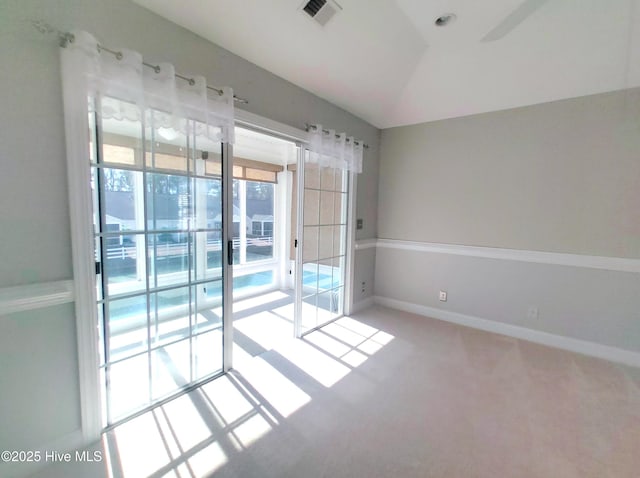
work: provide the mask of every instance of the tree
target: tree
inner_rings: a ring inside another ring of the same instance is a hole
[[[105,189],[108,191],[115,191],[128,192],[133,191],[133,173],[129,171],[120,170],[108,168],[103,169],[105,184]]]
[[[273,193],[274,189],[272,183],[259,182],[247,181],[246,187],[247,189],[247,199],[268,200],[273,200]]]

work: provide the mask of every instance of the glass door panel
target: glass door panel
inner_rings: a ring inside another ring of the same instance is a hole
[[[346,253],[348,174],[338,169],[322,166],[309,160],[309,155],[306,150],[303,154],[304,163],[299,179],[303,186],[301,191],[302,209],[298,237],[302,237],[302,246],[298,256],[299,263],[298,270],[299,276],[296,296],[297,304],[298,335],[302,335],[341,316],[343,312]]]
[[[115,423],[223,370],[223,258],[222,145],[197,135],[197,126],[194,121],[184,130],[194,132],[189,134],[156,126],[154,111],[139,111],[140,121],[105,119],[105,114],[90,118],[93,151],[91,156],[98,283],[98,305],[103,346],[100,369],[104,382],[105,415],[107,426]],[[102,102],[110,107],[137,108],[110,98]],[[101,101],[95,100],[99,114]]]

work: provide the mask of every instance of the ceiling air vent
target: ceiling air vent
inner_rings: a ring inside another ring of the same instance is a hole
[[[302,9],[306,14],[322,26],[326,25],[329,20],[340,10],[342,9],[337,3],[331,0],[310,0],[303,4]]]

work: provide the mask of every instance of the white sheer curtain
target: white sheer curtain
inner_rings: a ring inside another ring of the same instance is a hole
[[[361,173],[363,164],[363,143],[351,137],[347,137],[346,133],[336,133],[335,130],[324,130],[321,124],[318,124],[309,126],[309,147],[310,153],[309,160],[324,167],[331,167]]]
[[[61,66],[67,163],[67,177],[73,258],[74,284],[80,389],[82,429],[85,443],[97,440],[102,430],[102,386],[99,371],[100,362],[100,347],[96,335],[98,317],[95,260],[95,231],[93,204],[94,198],[91,186],[92,170],[91,142],[95,143],[90,134],[91,128],[89,118],[96,116],[103,121],[100,132],[104,132],[106,123],[124,135],[132,133],[136,139],[152,130],[146,141],[158,136],[170,141],[169,136],[202,137],[200,145],[208,143],[233,142],[234,126],[234,98],[231,88],[221,88],[220,93],[209,90],[203,77],[188,79],[177,78],[171,64],[160,64],[155,69],[144,65],[141,54],[130,50],[111,52],[100,46],[96,39],[87,32],[77,31],[64,36],[65,43],[61,49]],[[147,158],[142,154],[141,163]],[[139,189],[144,193],[144,186]]]
[[[163,137],[194,133],[214,141],[233,143],[234,121],[234,103],[232,89],[227,87],[220,88],[220,94],[208,90],[205,77],[195,76],[188,80],[176,78],[173,64],[161,63],[154,68],[143,65],[142,54],[123,48],[115,54],[101,50],[98,42],[89,32],[75,31],[67,38],[72,39],[62,50],[63,73],[67,82],[71,76],[77,88],[88,97],[100,98],[100,104],[90,102],[89,108],[96,108],[103,119],[138,121],[145,120],[147,126],[152,127]]]

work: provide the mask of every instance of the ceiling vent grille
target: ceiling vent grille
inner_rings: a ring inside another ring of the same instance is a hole
[[[310,0],[303,4],[302,10],[311,18],[322,26],[326,25],[336,13],[342,9],[337,3],[331,0]]]
[[[316,16],[317,14],[327,2],[325,1],[327,0],[310,0],[304,7],[303,9],[306,13],[312,17],[312,18]]]

